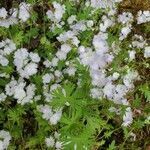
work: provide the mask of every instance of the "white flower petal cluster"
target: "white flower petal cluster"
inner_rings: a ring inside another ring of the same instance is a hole
[[[23,22],[27,21],[30,17],[30,12],[29,12],[31,7],[29,6],[31,5],[24,2],[22,2],[21,4],[20,2],[19,9],[15,8],[12,8],[8,11],[10,12],[7,12],[5,8],[0,8],[0,26],[8,28],[11,26],[9,25],[13,25],[18,23],[18,19],[19,19]],[[8,16],[8,13],[10,14],[12,14]]]
[[[94,36],[93,41],[93,45],[95,49],[95,51],[94,51],[90,48],[85,48],[84,46],[80,46],[78,50],[79,54],[80,61],[83,65],[88,66],[89,66],[90,70],[90,74],[92,81],[92,85],[95,86],[95,87],[91,89],[91,96],[94,98],[101,98],[103,95],[103,93],[102,89],[106,84],[109,80],[106,76],[105,73],[105,68],[113,59],[113,55],[109,54],[109,47],[107,41],[108,36],[107,33],[103,32],[99,32],[98,34]]]
[[[0,102],[5,101],[7,97],[4,93],[0,93]]]
[[[30,9],[30,4],[28,4],[24,2],[22,2],[21,4],[20,2],[19,9],[19,19],[24,22],[26,22],[30,17],[30,11],[29,13]]]
[[[128,25],[124,27],[121,29],[120,37],[119,40],[121,40],[121,41],[125,39],[131,31],[132,27],[131,29],[131,25]]]
[[[11,24],[12,25],[19,23],[18,22],[17,18],[15,18],[12,16],[8,17],[10,18],[0,20],[0,26],[2,27],[9,28]]]
[[[55,139],[51,136],[47,138],[45,138],[45,142],[47,147],[54,147],[55,143]]]
[[[150,11],[146,10],[148,11],[142,11],[140,10],[137,15],[137,23],[140,24],[148,22],[150,22]]]
[[[96,0],[90,0],[91,2],[91,6],[95,8],[114,8],[116,2],[117,3],[123,1],[121,0],[112,0],[114,1],[106,0],[102,1]]]
[[[131,46],[134,48],[139,48],[140,49],[145,47],[147,43],[146,44],[146,40],[144,40],[144,38],[140,35],[135,34],[133,37],[132,44]]]
[[[114,57],[113,55],[109,53],[109,47],[107,41],[108,36],[106,32],[107,26],[103,29],[101,24],[100,28],[101,32],[98,33],[100,34],[95,35],[93,39],[93,45],[95,49],[95,51],[94,51],[90,48],[85,48],[84,46],[80,46],[78,50],[79,54],[79,59],[82,64],[86,66],[89,66],[90,70],[90,74],[92,81],[92,85],[96,87],[91,89],[91,96],[94,98],[101,98],[105,97],[110,100],[118,104],[125,105],[130,105],[125,97],[127,93],[131,89],[134,87],[133,83],[136,78],[137,80],[138,76],[137,72],[135,72],[129,71],[126,76],[124,76],[123,80],[124,84],[120,84],[114,85],[113,81],[118,79],[120,75],[117,73],[115,73],[111,76],[107,77],[105,73],[105,69],[109,63],[111,63]],[[123,120],[123,125],[126,126],[130,125],[133,119],[132,116],[132,112],[130,107],[128,107],[124,115]],[[130,31],[129,32],[127,27],[123,28],[122,33],[123,39],[127,36]],[[131,57],[134,58],[134,56]]]
[[[132,13],[128,12],[124,12],[118,16],[118,22],[119,22],[123,24],[129,24],[133,22],[133,17]]]
[[[76,68],[74,66],[70,66],[64,70],[64,73],[68,74],[70,76],[74,76],[76,71]]]
[[[55,125],[58,123],[61,118],[62,114],[62,109],[56,110],[52,110],[52,108],[50,106],[46,105],[39,105],[37,109],[42,113],[42,115],[43,119],[44,119],[48,120],[50,124]]]
[[[59,138],[60,137],[60,133],[59,135],[56,131],[53,138],[53,136],[50,136],[46,138],[45,139],[46,146],[49,148],[54,148],[54,146],[56,150],[60,150],[63,149],[63,142],[61,142]]]
[[[135,80],[139,80],[139,76],[137,71],[134,71],[128,70],[127,74],[123,77],[123,82],[127,88],[131,89],[134,88],[134,84],[133,84]]]
[[[54,78],[53,74],[49,74],[47,73],[41,78],[43,79],[43,83],[46,84],[52,82],[50,81],[54,79]]]
[[[24,105],[24,104],[32,102],[34,98],[35,94],[35,92],[36,88],[34,84],[30,84],[27,86],[26,87],[26,82],[22,79],[20,78],[18,81],[14,80],[14,78],[12,78],[12,79],[5,87],[6,95],[11,96],[13,96],[16,100],[17,98],[17,103],[22,104],[20,105]]]
[[[67,21],[69,25],[73,24],[73,21],[74,23],[77,19],[76,20],[76,15],[70,15],[72,16],[68,17]]]
[[[3,7],[1,8],[0,9],[0,18],[1,18],[5,19],[7,16],[7,12],[5,8]]]
[[[114,25],[114,19],[111,18],[110,20],[106,15],[103,15],[102,18],[102,23],[100,23],[100,31],[102,32],[106,32],[107,28],[112,27],[110,26]]]
[[[119,22],[123,24],[123,29],[122,27],[120,35],[119,40],[121,40],[121,41],[125,39],[131,31],[132,27],[132,23],[134,20],[133,15],[129,12],[124,12],[118,16],[118,22]]]
[[[65,60],[67,57],[67,55],[71,50],[72,49],[70,45],[68,44],[62,44],[60,50],[57,51],[56,55],[59,60]]]
[[[59,42],[64,42],[64,43],[70,40],[72,42],[70,43],[76,46],[78,46],[80,42],[76,36],[77,34],[74,30],[74,32],[70,30],[68,31],[63,33],[58,36],[57,39]]]
[[[55,1],[52,3],[55,10],[54,11],[53,13],[51,10],[48,10],[46,14],[47,14],[48,18],[52,21],[58,23],[60,22],[62,18],[64,13],[65,13],[65,6],[60,4]]]
[[[96,99],[100,99],[103,98],[103,91],[101,89],[97,88],[92,88],[90,92],[91,96]]]
[[[150,56],[150,46],[146,46],[148,47],[145,47],[144,53],[144,57],[147,58],[149,58]]]
[[[133,115],[132,111],[130,107],[127,107],[126,110],[125,115],[123,117],[123,121],[122,126],[125,126],[126,127],[130,125],[133,121]]]
[[[80,32],[81,31],[82,32],[86,30],[87,28],[86,23],[83,19],[82,21],[79,21],[75,24],[70,26],[70,28],[71,28],[73,32]]]
[[[49,87],[49,85],[48,84],[44,84],[43,89],[43,94],[45,98],[46,103],[47,102],[50,102],[52,100],[53,96],[52,97],[52,92],[58,88],[62,87],[60,85],[60,84],[55,83],[53,84]]]
[[[61,5],[61,4],[55,1],[53,2],[52,2],[54,9],[54,11],[50,10],[47,11],[46,14],[49,19],[53,22],[50,27],[50,30],[54,31],[56,27],[57,28],[63,28],[61,27],[65,24],[62,20],[61,22],[64,12],[65,14],[65,5]]]
[[[1,41],[0,44],[0,64],[3,66],[7,66],[9,62],[9,60],[7,58],[8,54],[9,56],[14,50],[15,52],[16,46],[15,44],[12,40],[8,39],[4,40],[6,41]]]
[[[8,148],[11,138],[10,133],[6,131],[2,130],[0,132],[0,150],[4,150]]]
[[[19,49],[15,52],[14,57],[14,64],[16,67],[18,72],[22,78],[28,78],[33,75],[37,73],[38,63],[40,60],[40,58],[38,54],[36,53],[29,52],[31,53],[29,53],[27,49],[23,48],[22,48],[20,49]]]
[[[129,57],[129,61],[131,61],[135,59],[135,57],[136,51],[134,50],[130,51],[128,51]]]

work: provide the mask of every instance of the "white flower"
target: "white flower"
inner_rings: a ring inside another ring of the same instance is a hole
[[[78,47],[78,46],[80,42],[76,36],[75,35],[72,39],[72,44]]]
[[[46,105],[42,106],[44,105],[40,105],[39,104],[38,109],[42,114],[42,117],[50,122],[50,124],[55,125],[58,123],[61,118],[62,114],[62,109],[56,110],[52,110],[52,108],[50,106]]]
[[[4,18],[4,20],[7,16],[7,12],[6,9],[2,7],[1,9],[0,7],[0,18]]]
[[[86,24],[86,22],[84,21],[80,21],[75,24],[70,26],[70,27],[73,31],[74,32],[85,31],[87,29]]]
[[[25,91],[24,91],[23,87],[17,86],[15,89],[14,94],[14,98],[20,100],[22,100],[26,95]]]
[[[36,89],[34,84],[30,84],[26,87],[25,87],[26,85],[25,81],[21,78],[17,81],[13,79],[12,80],[12,81],[5,86],[6,95],[13,96],[16,100],[17,98],[17,103],[21,104],[22,105],[26,104],[27,103],[32,102],[32,100],[35,94],[35,91]]]
[[[112,99],[115,91],[115,86],[110,82],[108,82],[103,89],[104,94],[108,99]]]
[[[88,20],[87,23],[87,27],[91,28],[94,24],[93,20]]]
[[[115,1],[106,0],[104,1],[94,0],[90,0],[91,2],[91,6],[95,8],[108,8],[106,7],[112,8]]]
[[[51,63],[48,59],[44,61],[43,63],[47,69],[48,68],[51,66]]]
[[[30,12],[29,14],[30,9],[30,5],[25,3],[26,2],[22,2],[21,4],[20,2],[19,9],[19,19],[20,19],[24,22],[28,20],[30,16]]]
[[[76,71],[76,68],[74,67],[70,67],[66,69],[65,72],[66,73],[70,76],[74,76]]]
[[[37,64],[30,62],[32,63],[27,64],[24,69],[24,70],[21,74],[22,78],[24,75],[24,77],[28,78],[28,77],[33,75],[37,73],[37,66],[38,68]]]
[[[126,111],[124,116],[123,117],[123,121],[122,125],[126,127],[130,125],[132,123],[133,119],[133,117],[132,112],[130,107],[126,108]]]
[[[144,40],[144,38],[140,35],[135,34],[133,37],[132,44],[133,47],[142,48],[144,48],[146,44],[146,40]]]
[[[102,54],[107,52],[109,48],[108,45],[106,41],[107,37],[107,34],[100,33],[96,35],[95,35],[93,39],[93,44],[95,48],[99,54]]]
[[[57,51],[56,56],[61,60],[65,60],[67,57],[67,53],[70,52],[71,48],[72,47],[68,44],[65,44],[61,45],[61,47],[59,51]]]
[[[53,137],[51,135],[50,137],[45,139],[45,144],[46,142],[47,147],[53,147],[55,143],[55,141]]]
[[[62,114],[62,110],[59,110],[55,112],[50,118],[50,122],[52,125],[56,125],[61,118]]]
[[[52,20],[50,21],[56,22],[57,22],[57,23],[61,21],[62,18],[64,13],[65,13],[65,6],[63,5],[61,5],[55,1],[52,3],[55,10],[53,13],[51,10],[48,10],[46,14],[47,14],[48,18]]]
[[[11,138],[10,133],[6,131],[2,130],[0,132],[0,140],[1,138],[0,143],[0,150],[6,150],[10,142]]]
[[[51,92],[55,90],[60,87],[62,87],[60,85],[55,83],[56,84],[51,85],[50,90]]]
[[[5,87],[6,95],[11,96],[14,94],[15,88],[17,86],[17,82],[16,79],[15,81],[13,77],[12,79],[8,84],[7,83]]]
[[[66,52],[64,53],[68,53],[71,49],[71,46],[68,44],[64,44],[62,45],[61,46],[61,51]]]
[[[62,51],[57,51],[56,55],[59,60],[65,60],[67,57],[67,53],[66,53]]]
[[[0,56],[0,64],[3,66],[7,66],[9,62],[8,59],[1,55]]]
[[[56,70],[54,73],[55,76],[59,78],[63,75],[62,74],[59,70]]]
[[[58,63],[59,59],[56,57],[54,57],[51,62],[51,65],[54,67],[56,67]]]
[[[114,72],[113,75],[113,79],[116,80],[119,78],[120,74],[116,72]]]
[[[27,49],[23,48],[19,49],[15,52],[14,57],[14,64],[16,67],[18,72],[22,78],[28,78],[33,75],[37,73],[38,64],[37,64],[40,60],[40,58],[38,54],[36,53],[29,52],[31,53],[29,53]]]
[[[144,57],[147,58],[149,58],[150,56],[150,46],[146,46],[148,47],[145,47],[144,53]]]
[[[150,11],[143,11],[143,12],[140,10],[137,15],[137,23],[139,24],[143,23],[148,22],[150,21]]]
[[[49,83],[50,83],[51,79],[52,79],[52,75],[51,75],[47,73],[48,74],[46,74],[42,77],[43,81],[44,84]]]
[[[72,24],[75,20],[76,22],[76,15],[71,15],[67,20],[68,24]]]
[[[62,148],[63,144],[63,143],[59,141],[58,140],[55,144],[55,146],[56,150],[61,150],[63,147]]]
[[[123,24],[129,23],[133,21],[133,17],[132,13],[128,12],[124,12],[118,16],[118,22],[122,23]]]
[[[65,6],[63,5],[58,4],[60,3],[54,2],[53,1],[53,5],[55,9],[55,10],[54,14],[56,19],[58,22],[61,21],[62,18],[64,13],[65,13]]]
[[[132,50],[133,51],[128,51],[129,55],[129,59],[131,62],[134,58],[135,60],[135,57],[136,51]]]
[[[15,52],[14,57],[14,64],[17,68],[18,72],[21,68],[22,70],[22,66],[23,68],[25,64],[26,65],[28,61],[27,61],[29,54],[27,50],[28,49],[22,48],[20,49],[19,49]]]
[[[76,36],[77,34],[77,32],[69,30],[69,31],[62,33],[57,37],[57,40],[60,42],[68,42],[66,41],[71,40],[72,44],[76,46],[78,46],[78,45],[80,42]],[[79,28],[80,30],[80,27]]]
[[[34,84],[29,84],[26,88],[26,97],[25,97],[20,101],[21,100],[16,101],[21,104],[22,105],[23,105],[30,102],[31,104],[33,101],[33,100],[35,93],[36,88]]]
[[[98,99],[102,98],[103,94],[102,90],[97,88],[92,88],[90,92],[91,92],[91,96],[96,99]]]
[[[53,12],[50,10],[49,9],[46,13],[47,17],[51,20],[54,21],[55,20]]]
[[[113,20],[108,18],[108,17],[104,15],[103,17],[102,15],[102,21],[104,22],[100,24],[100,31],[102,32],[106,32],[106,29],[113,25]]]
[[[123,79],[123,83],[124,83],[126,87],[131,88],[135,87],[134,86],[133,83],[136,78],[136,80],[139,79],[139,76],[137,71],[133,71],[129,70],[127,74],[125,75]]]
[[[11,39],[7,39],[4,41],[0,42],[0,49],[1,47],[0,52],[0,64],[3,66],[7,66],[9,63],[8,58],[7,60],[6,56],[11,54],[16,48],[15,42],[14,44],[13,41],[9,40]]]
[[[31,60],[36,63],[38,63],[40,60],[40,58],[38,54],[36,53],[30,52],[29,57],[30,55]]]
[[[49,120],[53,113],[51,107],[47,106],[49,105],[43,105],[45,106],[41,105],[39,107],[38,105],[38,110],[43,113],[42,117],[47,120]]]
[[[5,101],[5,100],[7,97],[4,93],[0,93],[0,102]]]
[[[130,25],[123,27],[121,30],[120,36],[119,40],[122,40],[126,38],[127,36],[131,31],[131,25]]]

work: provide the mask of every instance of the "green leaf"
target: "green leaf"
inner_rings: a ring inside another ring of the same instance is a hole
[[[108,149],[106,150],[116,150],[115,141],[114,139],[111,144],[110,144]]]

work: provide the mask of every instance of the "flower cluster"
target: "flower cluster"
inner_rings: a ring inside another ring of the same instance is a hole
[[[150,11],[142,11],[140,10],[137,15],[137,23],[140,24],[148,22],[150,22]]]
[[[46,105],[42,106],[44,105],[40,105],[39,104],[38,109],[42,114],[42,117],[47,120],[48,120],[50,124],[55,125],[57,124],[61,117],[62,113],[62,109],[56,110],[52,110],[52,108],[50,106]]]
[[[10,9],[8,13],[5,8],[0,8],[0,26],[4,27],[9,28],[11,24],[12,25],[17,24],[20,18],[20,21],[24,22],[28,20],[30,18],[30,14],[29,12],[30,8],[30,4],[25,4],[27,3],[24,2],[20,3],[19,8],[20,9],[14,8]],[[7,14],[12,14],[10,15]]]
[[[0,132],[0,139],[1,137],[0,144],[0,150],[4,150],[7,149],[11,139],[11,137],[9,133],[9,132],[2,130]]]
[[[26,83],[21,77],[18,81],[14,80],[14,78],[12,78],[12,79],[5,87],[6,95],[11,96],[13,96],[16,100],[17,98],[17,102],[22,105],[24,105],[26,103],[32,102],[33,98],[35,94],[35,91],[36,89],[34,84],[30,84],[27,86],[26,87]]]
[[[82,2],[75,0],[66,1],[58,0],[51,3],[46,3],[30,4],[23,2],[8,10],[3,7],[0,10],[0,29],[4,30],[4,34],[2,33],[0,45],[0,99],[1,107],[5,106],[4,109],[11,106],[13,110],[17,109],[17,113],[13,111],[6,115],[4,120],[12,121],[15,127],[19,124],[19,129],[25,126],[30,120],[20,122],[13,116],[22,117],[27,113],[36,123],[38,127],[34,129],[36,133],[32,134],[40,138],[41,145],[46,149],[46,147],[58,150],[64,149],[65,145],[70,144],[75,150],[78,149],[78,142],[81,143],[80,138],[84,139],[90,135],[90,140],[95,133],[101,129],[96,121],[101,119],[99,116],[101,114],[98,102],[110,102],[109,109],[107,106],[107,111],[123,118],[119,126],[128,127],[132,124],[134,117],[134,108],[129,100],[130,92],[134,98],[134,94],[135,82],[139,81],[143,85],[148,79],[143,80],[142,73],[137,68],[143,65],[149,67],[150,49],[149,42],[145,34],[141,35],[134,30],[134,24],[142,24],[150,21],[150,11],[139,11],[136,16],[129,12],[118,12],[117,5],[123,0],[106,0],[102,1],[98,0],[89,0]],[[0,132],[0,149],[7,149],[11,138],[9,132],[2,130]],[[86,149],[92,143],[83,140],[84,144],[79,149]],[[102,112],[102,118],[111,118]],[[81,5],[79,12],[73,7]],[[3,127],[8,129],[10,125],[6,123]],[[67,134],[62,136],[55,131],[57,131]],[[97,118],[93,126],[93,115]],[[145,97],[149,97],[149,92],[145,92]],[[78,132],[74,133],[77,125]],[[37,149],[38,146],[32,147],[32,149]],[[29,142],[26,147],[33,144]],[[137,60],[140,56],[139,65]],[[88,134],[86,129],[90,128]],[[40,8],[43,7],[42,14]],[[39,12],[35,11],[39,7]],[[43,19],[38,17],[43,15]],[[40,128],[44,130],[42,134]],[[20,141],[15,139],[13,142]],[[41,120],[41,124],[37,121]],[[96,106],[92,107],[93,103]],[[19,135],[14,135],[15,138]],[[90,119],[88,121],[87,115]],[[89,112],[89,106],[91,107]],[[25,112],[21,112],[25,109]]]
[[[0,64],[3,66],[7,66],[9,63],[9,59],[8,61],[7,56],[11,54],[16,48],[16,47],[15,43],[11,40],[10,39],[6,39],[5,41],[0,42]]]
[[[60,140],[59,142],[60,135],[60,133],[59,135],[56,131],[54,134],[54,138],[53,136],[48,136],[50,137],[45,138],[45,142],[48,148],[49,147],[50,148],[51,146],[51,148],[55,147],[56,150],[60,150],[63,149],[63,144]]]
[[[23,48],[19,49],[15,52],[14,57],[14,64],[16,67],[18,72],[22,78],[28,78],[33,75],[37,73],[38,64],[40,60],[40,58],[38,54],[36,53],[31,52],[29,53],[27,49]]]

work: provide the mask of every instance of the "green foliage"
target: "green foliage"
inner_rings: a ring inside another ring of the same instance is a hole
[[[146,84],[141,85],[140,90],[144,95],[147,101],[150,102],[150,87],[149,83],[144,83]]]

